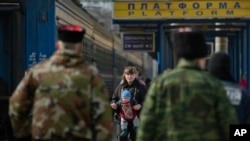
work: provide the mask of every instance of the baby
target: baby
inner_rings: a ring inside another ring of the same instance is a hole
[[[127,126],[128,126],[128,122],[133,122],[133,129],[136,130],[139,124],[139,120],[137,114],[138,116],[138,111],[133,108],[137,103],[136,100],[133,99],[132,100],[130,91],[126,90],[124,90],[121,94],[121,100],[118,101],[117,105],[118,105],[120,110],[119,114],[121,118],[121,137],[124,137],[128,135],[128,131]]]

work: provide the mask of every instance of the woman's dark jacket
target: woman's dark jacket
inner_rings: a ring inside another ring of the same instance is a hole
[[[136,100],[138,103],[138,104],[142,105],[144,98],[146,94],[146,87],[142,84],[136,79],[135,79],[133,83],[130,85],[125,81],[122,83],[118,84],[118,85],[115,90],[113,94],[111,99],[111,103],[116,103],[120,100],[121,94],[122,91],[125,90],[129,90],[131,94],[131,98]]]

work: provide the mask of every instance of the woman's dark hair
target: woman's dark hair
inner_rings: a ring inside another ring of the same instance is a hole
[[[125,82],[126,81],[125,76],[125,74],[132,74],[137,73],[137,71],[136,67],[132,66],[127,66],[126,68],[125,66],[121,79],[122,77],[122,81]]]

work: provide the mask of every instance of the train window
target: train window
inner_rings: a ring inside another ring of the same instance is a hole
[[[116,59],[116,63],[117,67],[116,65],[118,75],[122,75],[123,74],[124,66],[127,66],[128,65],[127,61],[124,61],[128,59],[122,56],[118,54],[120,53],[116,53],[116,57],[115,55]]]
[[[85,61],[90,61],[91,59],[91,41],[89,39],[85,39],[84,42],[84,52],[83,50]]]
[[[106,49],[98,45],[96,47],[96,56],[99,56],[96,58],[97,62],[98,69],[102,70],[105,73],[111,73],[112,71],[112,54],[111,50]]]

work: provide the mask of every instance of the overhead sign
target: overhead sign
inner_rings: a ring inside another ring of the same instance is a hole
[[[126,51],[142,51],[153,52],[154,50],[155,44],[155,40],[154,33],[123,33],[123,49]]]
[[[113,5],[114,12],[113,19],[165,19],[188,18],[194,18],[192,19],[201,18],[243,18],[250,17],[250,0],[226,0],[220,1],[222,0],[198,1],[191,0],[187,1],[173,1],[167,2],[161,1],[157,2],[147,1],[148,2],[130,1],[125,2],[123,1],[115,1]]]

